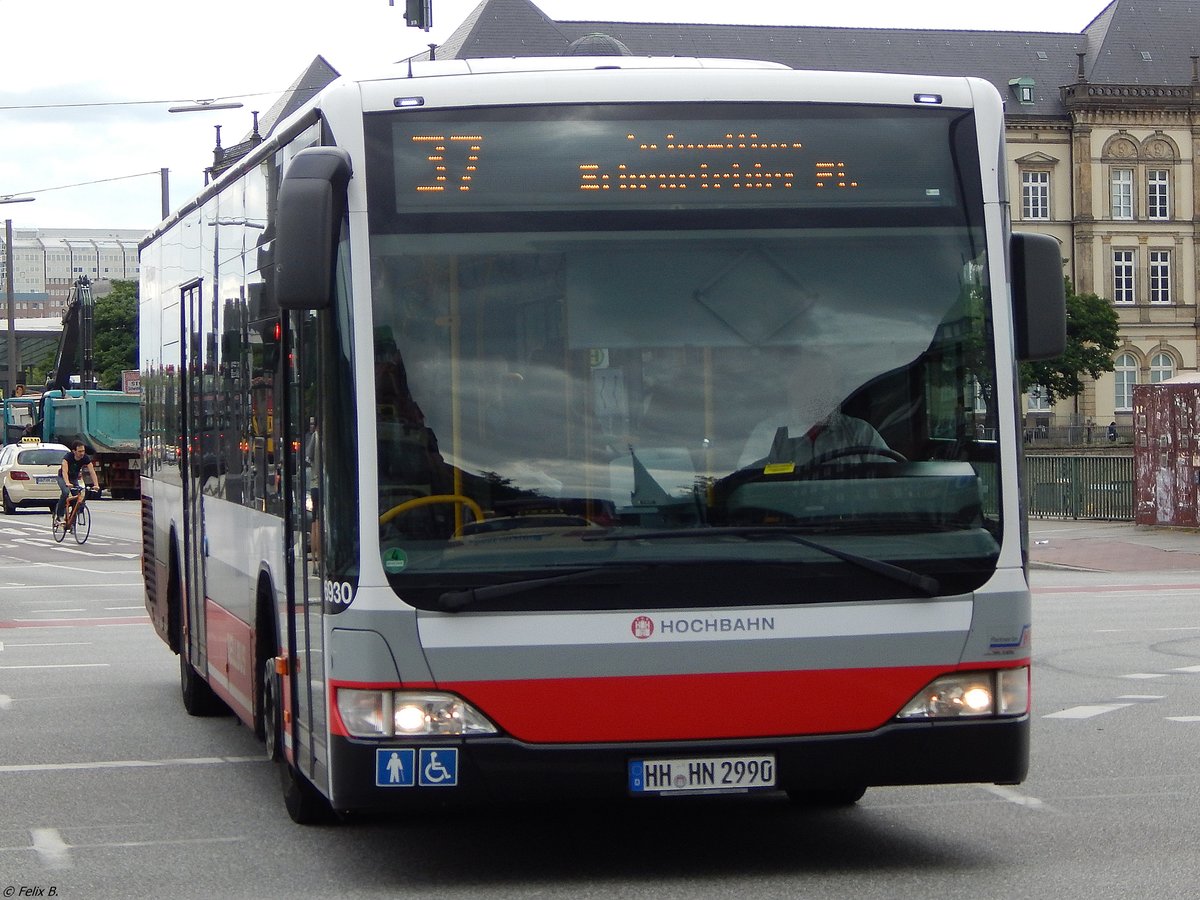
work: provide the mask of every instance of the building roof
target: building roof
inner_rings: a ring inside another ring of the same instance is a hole
[[[1100,84],[1147,85],[1187,84],[1196,77],[1194,58],[1200,53],[1200,0],[1113,0],[1084,31],[1088,41],[1085,71],[1087,81]]]
[[[1080,80],[1080,56],[1083,60],[1083,80],[1103,84],[1186,84],[1195,78],[1194,56],[1200,52],[1200,0],[1112,0],[1081,33],[733,25],[551,20],[530,0],[483,0],[437,52],[438,58],[464,58],[561,55],[576,41],[589,35],[604,34],[620,42],[636,55],[662,55],[771,60],[797,69],[978,76],[992,82],[1007,99],[1014,98],[1012,83],[1020,79],[1033,82],[1033,103],[1009,102],[1009,116],[1064,116],[1066,112],[1060,88]]]
[[[318,54],[266,112],[259,116],[257,124],[257,133],[263,137],[269,136],[279,122],[287,118],[338,77],[340,73],[322,56]],[[242,141],[250,140],[256,132],[250,132]]]

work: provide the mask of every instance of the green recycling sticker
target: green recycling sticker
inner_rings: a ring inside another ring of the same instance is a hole
[[[390,548],[384,551],[383,558],[384,569],[388,573],[398,573],[404,570],[408,561],[407,553],[402,548]]]

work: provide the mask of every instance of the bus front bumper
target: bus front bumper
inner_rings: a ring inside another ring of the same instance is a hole
[[[770,756],[775,760],[776,789],[797,792],[891,785],[978,783],[1016,784],[1024,780],[1028,769],[1030,720],[1025,716],[948,722],[892,723],[870,733],[712,741],[626,744],[531,745],[506,737],[473,737],[469,739],[364,741],[334,736],[331,743],[332,803],[336,810],[386,812],[459,802],[613,798],[659,796],[656,792],[630,793],[630,763],[641,761]]]

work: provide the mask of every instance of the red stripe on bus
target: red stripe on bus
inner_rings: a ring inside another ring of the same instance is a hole
[[[866,732],[886,724],[922,687],[947,671],[1007,667],[1028,664],[1028,660],[954,667],[934,666],[858,669],[494,681],[439,682],[435,689],[456,693],[478,708],[510,736],[529,743],[593,743],[725,739]],[[334,732],[346,735],[335,708],[330,719]],[[431,686],[409,684],[409,689],[427,689]]]
[[[216,693],[232,707],[243,721],[253,722],[253,710],[248,706],[254,694],[252,674],[253,664],[253,633],[250,626],[206,597],[206,633],[205,644],[210,685]],[[222,684],[223,679],[230,687]]]

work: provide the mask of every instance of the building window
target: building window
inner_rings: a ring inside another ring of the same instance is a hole
[[[1175,363],[1174,359],[1170,354],[1163,352],[1158,352],[1153,355],[1151,359],[1150,374],[1150,383],[1157,383],[1174,377],[1175,369]]]
[[[1034,87],[1036,83],[1032,77],[1024,76],[1019,78],[1011,79],[1009,85],[1019,102],[1024,105],[1031,105],[1035,103]]]
[[[1135,266],[1135,250],[1114,250],[1113,255],[1113,302],[1119,304],[1133,304],[1135,300],[1134,284]]]
[[[1030,387],[1026,399],[1027,405],[1026,407],[1028,412],[1042,412],[1049,411],[1052,405],[1047,392],[1041,385],[1035,385]]]
[[[1115,410],[1120,411],[1132,411],[1132,404],[1133,386],[1137,383],[1138,367],[1135,357],[1129,353],[1122,353],[1116,358],[1114,366],[1115,386]]]
[[[982,385],[973,376],[971,379],[971,392],[973,396],[972,410],[979,416],[985,416],[987,412],[987,402]]]
[[[1167,304],[1171,302],[1171,252],[1167,250],[1150,250],[1149,255],[1150,303]]]
[[[1149,219],[1156,220],[1166,220],[1170,218],[1169,188],[1169,171],[1164,169],[1154,169],[1147,172],[1147,214]]]
[[[1022,179],[1022,217],[1027,220],[1034,219],[1046,220],[1050,218],[1049,205],[1049,187],[1050,173],[1046,171],[1023,171],[1021,175]]]
[[[1112,218],[1118,220],[1133,220],[1133,169],[1113,169],[1111,179],[1111,196]]]

